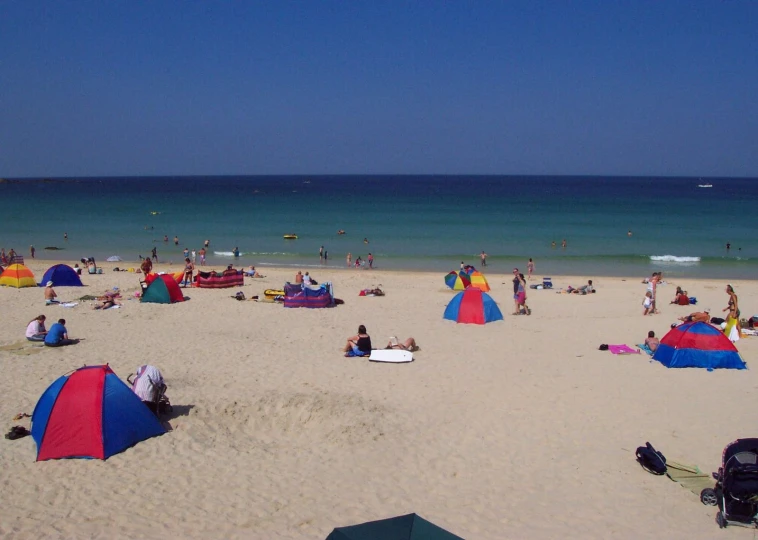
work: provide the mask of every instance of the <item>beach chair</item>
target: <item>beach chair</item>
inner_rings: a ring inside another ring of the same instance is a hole
[[[551,277],[543,277],[543,288],[546,289],[552,289],[553,285]]]

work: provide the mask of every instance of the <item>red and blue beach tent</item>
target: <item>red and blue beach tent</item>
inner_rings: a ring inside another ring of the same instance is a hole
[[[679,325],[673,328],[662,338],[658,347],[653,355],[653,359],[657,360],[667,367],[672,368],[697,367],[711,369],[746,369],[746,365],[733,343],[718,329],[705,322],[692,322]]]
[[[165,429],[155,415],[125,383],[118,378],[108,365],[100,365],[81,368],[56,380],[41,396],[33,412],[31,434],[37,445],[37,461],[68,458],[90,458],[105,459],[151,437],[165,433]]]
[[[443,318],[454,321],[458,323],[475,324],[484,324],[503,319],[502,314],[494,300],[487,294],[476,288],[472,287],[468,287],[465,291],[458,293],[450,302],[447,306],[444,313]]]

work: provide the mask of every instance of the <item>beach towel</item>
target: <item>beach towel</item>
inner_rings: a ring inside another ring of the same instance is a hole
[[[735,342],[740,339],[740,327],[738,323],[738,320],[728,316],[726,327],[724,330],[724,334],[728,337],[730,341]]]
[[[640,351],[631,348],[624,344],[625,345],[609,345],[608,348],[614,355],[627,354],[640,354]]]
[[[672,480],[678,483],[683,487],[691,491],[699,497],[703,489],[710,488],[714,488],[715,482],[711,476],[702,472],[697,465],[688,465],[672,461],[667,461],[667,466],[666,475]]]
[[[652,356],[653,352],[647,345],[643,343],[644,344],[638,344],[636,345],[641,351],[646,353],[647,355]]]
[[[67,308],[72,308],[78,305],[78,303],[76,302],[65,302],[58,304],[62,307]]]

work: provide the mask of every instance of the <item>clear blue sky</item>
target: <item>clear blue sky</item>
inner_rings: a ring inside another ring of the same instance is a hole
[[[197,2],[160,0],[48,1],[1,0],[0,5],[0,177],[221,174],[458,174],[545,174],[758,176],[758,2],[754,1],[419,1],[300,1]]]

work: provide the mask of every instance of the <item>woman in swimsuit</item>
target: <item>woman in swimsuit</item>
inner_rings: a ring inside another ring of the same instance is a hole
[[[726,291],[729,296],[728,306],[722,310],[724,312],[729,311],[727,318],[731,318],[739,320],[740,312],[738,305],[738,298],[731,284],[727,284]]]
[[[360,324],[357,335],[348,338],[347,342],[343,350],[343,352],[347,353],[352,351],[352,353],[361,356],[370,354],[372,349],[370,336],[367,334],[366,327]]]
[[[191,285],[193,276],[194,265],[189,258],[185,258],[185,265],[183,282],[185,289],[188,283]]]
[[[413,337],[410,337],[401,343],[399,341],[398,343],[396,338],[391,338],[387,345],[386,349],[397,349],[409,351],[414,352],[418,349],[417,343]]]

